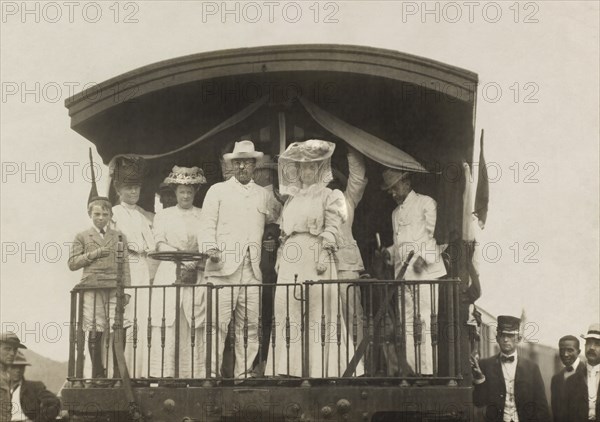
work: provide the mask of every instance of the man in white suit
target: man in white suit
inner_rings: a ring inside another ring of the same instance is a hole
[[[437,214],[437,204],[431,197],[413,192],[410,173],[387,168],[383,173],[382,189],[390,193],[398,205],[392,214],[394,245],[388,249],[397,277],[404,262],[412,251],[416,252],[408,265],[404,278],[406,280],[433,280],[447,275],[441,255],[442,250],[437,244],[434,236]],[[417,286],[407,289],[405,296],[405,306],[407,361],[418,374],[433,374],[433,362],[430,317],[436,303],[432,303],[431,293],[428,286]],[[437,287],[433,287],[433,292],[437,293]]]
[[[263,156],[262,152],[255,151],[254,144],[250,141],[235,142],[234,151],[223,155],[224,161],[231,162],[235,175],[227,181],[215,184],[208,190],[203,205],[198,239],[200,252],[206,253],[210,256],[205,269],[205,282],[227,287],[217,289],[213,297],[212,328],[212,340],[213,346],[211,368],[212,375],[216,377],[223,359],[223,351],[230,321],[233,323],[235,358],[234,377],[242,377],[249,372],[259,347],[258,337],[259,289],[242,285],[262,283],[262,274],[259,266],[261,257],[261,244],[265,225],[268,221],[268,191],[251,180],[257,160]]]

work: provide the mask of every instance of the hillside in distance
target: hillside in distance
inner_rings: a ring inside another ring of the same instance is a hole
[[[59,391],[67,377],[67,362],[59,362],[45,357],[29,349],[25,349],[23,352],[31,366],[28,366],[25,372],[25,377],[27,380],[40,381],[46,385],[47,389],[56,394]]]

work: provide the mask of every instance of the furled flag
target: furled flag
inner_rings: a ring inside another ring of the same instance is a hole
[[[487,169],[484,154],[484,132],[482,128],[481,134],[478,179],[476,193],[474,211],[474,215],[478,218],[481,229],[484,229],[487,218],[489,197],[489,183]]]
[[[94,164],[92,156],[92,150],[93,149],[89,148],[89,156],[91,172],[91,180],[92,184],[89,195],[88,200],[88,204],[90,203],[91,199],[98,196],[98,192],[96,182],[94,167]]]

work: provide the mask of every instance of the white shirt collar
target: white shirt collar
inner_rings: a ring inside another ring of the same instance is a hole
[[[410,192],[409,191],[407,196],[406,194],[406,198],[402,204],[403,205],[407,204],[411,201],[417,197],[416,191],[412,190]]]
[[[592,374],[600,372],[600,364],[598,364],[594,366],[590,365],[587,361],[586,363],[588,374]]]
[[[96,231],[98,233],[102,236],[101,232],[100,234],[100,229],[99,229],[94,225],[93,227]],[[103,227],[105,233],[105,235],[108,230],[108,224]]]
[[[412,189],[407,195],[402,203],[398,205],[398,209],[410,204],[416,197],[416,193]]]
[[[130,210],[134,210],[137,209],[137,204],[132,205],[124,202],[121,202],[120,205],[121,205],[125,208]]]
[[[241,187],[245,189],[250,189],[254,183],[253,179],[252,179],[246,184],[245,185],[240,182],[239,181],[235,176],[232,176],[230,180],[233,179],[234,183]]]
[[[578,357],[573,363],[571,366],[573,367],[573,372],[576,371],[580,363],[580,358]]]
[[[572,365],[571,365],[573,369],[571,372],[567,371],[566,367],[565,365],[564,371],[564,375],[565,379],[576,373],[578,367],[580,362],[580,358],[578,357],[573,363]]]

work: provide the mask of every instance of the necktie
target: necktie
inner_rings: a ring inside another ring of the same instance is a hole
[[[501,362],[514,362],[515,358],[514,356],[509,356],[501,355]]]
[[[574,370],[573,366],[568,366],[565,368],[566,372],[570,372],[569,373],[573,371]]]
[[[105,228],[101,228],[99,231],[100,234],[103,235],[106,233],[104,229]]]

